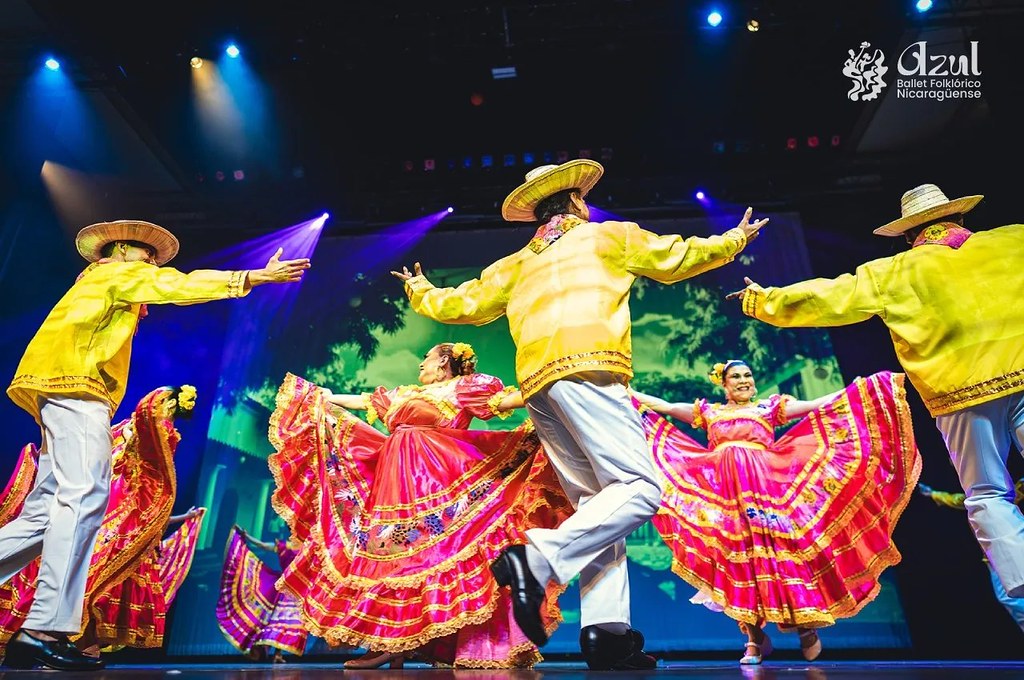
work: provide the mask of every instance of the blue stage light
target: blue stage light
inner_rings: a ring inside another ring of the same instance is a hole
[[[711,27],[716,27],[722,22],[723,18],[722,14],[716,10],[714,10],[707,15],[707,22]]]

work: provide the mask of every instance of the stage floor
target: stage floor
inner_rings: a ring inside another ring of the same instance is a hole
[[[580,664],[543,664],[534,670],[445,670],[414,664],[402,670],[342,670],[339,664],[307,663],[296,662],[271,666],[253,664],[113,665],[100,672],[17,671],[0,667],[0,678],[23,680],[42,678],[141,680],[292,680],[337,677],[341,671],[348,680],[443,680],[451,678],[466,680],[594,680],[610,677],[642,677],[651,679],[708,680],[852,680],[869,679],[892,680],[969,680],[1024,679],[1024,660],[1015,662],[995,661],[903,661],[805,663],[767,662],[763,665],[742,667],[734,662],[664,662],[656,670],[644,673],[626,672],[591,672]]]

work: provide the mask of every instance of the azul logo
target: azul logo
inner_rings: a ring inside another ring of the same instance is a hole
[[[924,40],[909,45],[901,54],[897,65],[899,73],[904,76],[981,76],[978,54],[978,41],[970,41],[970,55],[929,54],[927,44]]]
[[[849,58],[844,62],[843,74],[853,80],[853,85],[847,94],[849,99],[855,101],[863,100],[867,101],[876,99],[886,84],[882,78],[889,69],[884,65],[885,57],[880,49],[871,50],[871,43],[862,41],[859,51],[848,50]]]

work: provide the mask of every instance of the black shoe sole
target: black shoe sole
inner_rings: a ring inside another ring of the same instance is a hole
[[[490,569],[497,583],[500,587],[511,586],[512,581],[511,572],[511,568],[508,562],[508,558],[504,553],[490,564]],[[520,629],[529,640],[538,647],[544,646],[549,640],[547,633],[542,627],[532,635],[520,625]],[[519,622],[516,610],[515,602],[513,600],[513,614],[518,626]]]
[[[490,569],[496,581],[500,587],[511,586],[511,571],[506,557],[503,553],[490,565]]]
[[[90,671],[105,669],[105,663],[99,663],[86,665],[51,663],[39,658],[32,654],[25,654],[18,650],[11,650],[8,644],[8,649],[4,659],[3,666],[13,669],[20,670],[32,669],[38,667],[64,671]]]

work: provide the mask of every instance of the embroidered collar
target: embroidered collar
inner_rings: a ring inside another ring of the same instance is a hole
[[[973,233],[969,230],[954,223],[938,223],[928,227],[921,232],[915,240],[912,247],[931,244],[936,245],[942,245],[957,249],[963,245]]]
[[[550,221],[538,228],[534,236],[528,244],[529,249],[536,253],[540,253],[566,233],[575,227],[587,221],[572,214],[561,214],[553,217]]]

